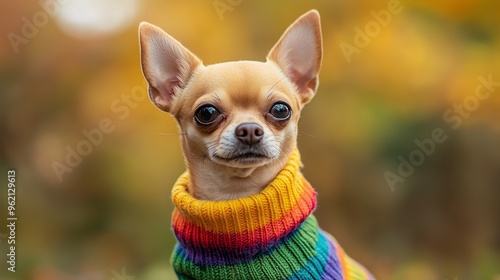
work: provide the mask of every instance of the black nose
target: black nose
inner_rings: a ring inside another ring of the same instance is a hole
[[[258,143],[262,140],[264,133],[262,126],[256,123],[243,123],[239,125],[238,125],[235,130],[235,134],[238,140],[245,144],[249,145],[253,145]]]

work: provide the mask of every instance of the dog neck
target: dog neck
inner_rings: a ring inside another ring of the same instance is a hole
[[[187,189],[191,195],[201,200],[217,201],[230,200],[251,196],[260,192],[275,179],[278,174],[285,166],[287,162],[284,160],[267,165],[251,168],[239,168],[224,166],[210,161],[188,160],[188,169],[190,172],[190,183]]]

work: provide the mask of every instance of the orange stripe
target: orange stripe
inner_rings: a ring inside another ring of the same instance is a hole
[[[347,266],[347,261],[346,259],[347,257],[343,249],[334,238],[330,236],[337,249],[337,254],[341,264],[342,269],[342,273],[344,276],[345,277],[344,280],[349,280],[351,279],[347,272],[348,271]]]
[[[309,198],[302,203],[304,206],[299,211],[290,211],[280,219],[272,222],[262,227],[246,232],[211,232],[190,222],[182,216],[176,208],[172,218],[175,234],[181,243],[195,244],[204,248],[231,248],[235,249],[250,248],[254,249],[258,246],[268,246],[269,242],[276,242],[286,234],[293,230],[308,217],[315,207],[315,199]]]

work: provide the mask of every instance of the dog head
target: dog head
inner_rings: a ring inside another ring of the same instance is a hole
[[[156,26],[146,23],[141,23],[139,30],[142,69],[149,86],[149,95],[154,104],[160,109],[173,115],[179,124],[184,155],[193,179],[191,192],[201,198],[216,199],[209,193],[228,192],[234,195],[219,195],[222,199],[239,197],[258,192],[282,169],[296,145],[298,119],[303,106],[311,100],[315,94],[318,86],[318,76],[322,59],[322,41],[319,14],[313,10],[301,16],[289,27],[268,54],[266,62],[248,61],[228,62],[206,66],[192,53],[180,43]],[[202,190],[201,182],[211,185]],[[259,176],[252,179],[247,179],[251,175]]]

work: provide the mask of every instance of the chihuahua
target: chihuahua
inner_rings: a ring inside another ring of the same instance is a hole
[[[185,185],[189,199],[183,200],[182,205],[195,200],[207,203],[239,201],[242,206],[252,202],[244,199],[257,196],[269,186],[288,164],[297,146],[298,122],[302,108],[316,95],[319,82],[318,76],[322,61],[322,39],[319,12],[312,10],[298,18],[284,33],[268,54],[266,62],[248,61],[237,61],[205,66],[200,59],[172,37],[156,26],[142,22],[139,28],[142,70],[149,85],[149,96],[156,107],[173,115],[178,123],[182,148],[189,175]],[[191,217],[178,228],[174,225],[180,244],[190,249],[181,254],[177,248],[175,253],[196,260],[219,249],[216,245],[218,236],[212,236],[214,242],[186,245],[187,240],[180,237],[190,221],[197,224],[193,228],[212,227],[207,217],[195,223],[196,218]],[[340,274],[332,273],[313,278],[333,279],[347,279],[347,275],[351,275],[349,279],[372,279],[369,273],[353,261],[345,265],[336,264]],[[180,272],[181,268],[174,266],[179,277],[210,279],[205,259],[196,268],[203,267],[198,274],[187,276]],[[291,232],[301,228],[300,224],[309,216],[309,212],[300,221],[271,244],[278,244]],[[173,223],[186,214],[192,214],[194,205],[173,215]],[[225,249],[224,254],[230,254],[229,263],[242,256],[242,250],[237,253]],[[252,259],[266,255],[261,251],[252,251],[251,255],[244,258]],[[252,222],[249,217],[244,218],[249,222],[237,224],[239,228],[247,228]],[[247,271],[244,278],[234,278],[235,269],[231,273],[233,279],[248,279],[253,278]],[[349,266],[359,266],[359,273],[349,272]],[[222,246],[230,246],[234,239],[221,242]],[[221,227],[229,227],[232,222],[227,218]],[[207,234],[217,232],[220,228],[207,229]],[[305,204],[314,208],[315,201]],[[207,248],[212,248],[210,252],[201,252]],[[283,199],[277,198],[276,206]],[[234,208],[228,207],[226,213]],[[191,267],[188,271],[196,271]],[[187,239],[195,234],[189,234]]]

